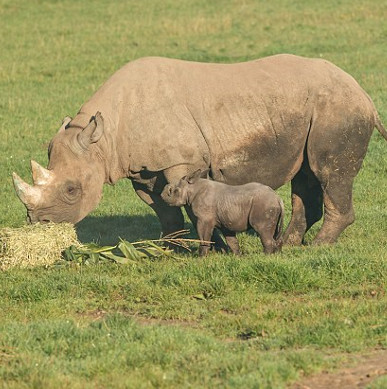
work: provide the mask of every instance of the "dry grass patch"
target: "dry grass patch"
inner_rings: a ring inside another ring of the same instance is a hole
[[[19,267],[23,268],[37,266],[48,265],[52,264],[61,258],[61,252],[69,246],[74,245],[78,246],[79,244],[74,226],[68,223],[61,223],[59,224],[50,223],[46,224],[42,224],[26,225],[19,228],[6,228],[0,229],[0,269],[5,270],[14,267]]]

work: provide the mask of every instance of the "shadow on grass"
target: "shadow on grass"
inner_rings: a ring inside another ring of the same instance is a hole
[[[157,217],[152,215],[144,215],[124,216],[117,215],[113,216],[88,216],[76,225],[76,229],[79,241],[83,243],[95,242],[101,245],[114,245],[122,238],[131,242],[149,239],[159,239],[161,232],[161,227]],[[191,223],[186,223],[186,228],[193,230]]]
[[[101,245],[113,245],[117,243],[120,237],[129,241],[134,241],[148,239],[155,239],[159,237],[160,231],[160,225],[156,216],[151,215],[117,216],[100,216],[102,217],[93,216],[87,217],[75,226],[76,227],[78,238],[82,243],[95,242]]]

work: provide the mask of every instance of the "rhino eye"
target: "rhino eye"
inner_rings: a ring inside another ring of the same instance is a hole
[[[72,183],[72,182],[66,184],[63,189],[63,193],[66,200],[64,201],[75,201],[80,193],[80,185],[79,187],[76,183]]]

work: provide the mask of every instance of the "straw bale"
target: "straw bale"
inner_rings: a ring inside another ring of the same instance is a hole
[[[61,223],[59,224],[50,223],[46,224],[39,224],[27,225],[17,228],[6,228],[0,229],[0,270],[4,270],[13,267],[19,267],[23,268],[37,266],[50,265],[60,259],[62,251],[71,245],[79,246],[75,229],[73,225],[68,223]]]

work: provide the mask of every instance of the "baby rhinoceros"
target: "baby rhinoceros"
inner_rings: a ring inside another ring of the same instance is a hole
[[[162,199],[171,206],[179,206],[188,205],[197,219],[196,224],[197,232],[201,241],[199,255],[205,255],[209,252],[211,236],[215,227],[219,228],[223,234],[229,247],[234,254],[240,254],[236,233],[244,231],[251,227],[259,234],[265,253],[270,254],[282,249],[282,232],[284,208],[281,198],[268,186],[255,182],[234,186],[206,179],[208,171],[197,170],[192,175],[183,177],[175,184],[166,185],[161,195]]]

